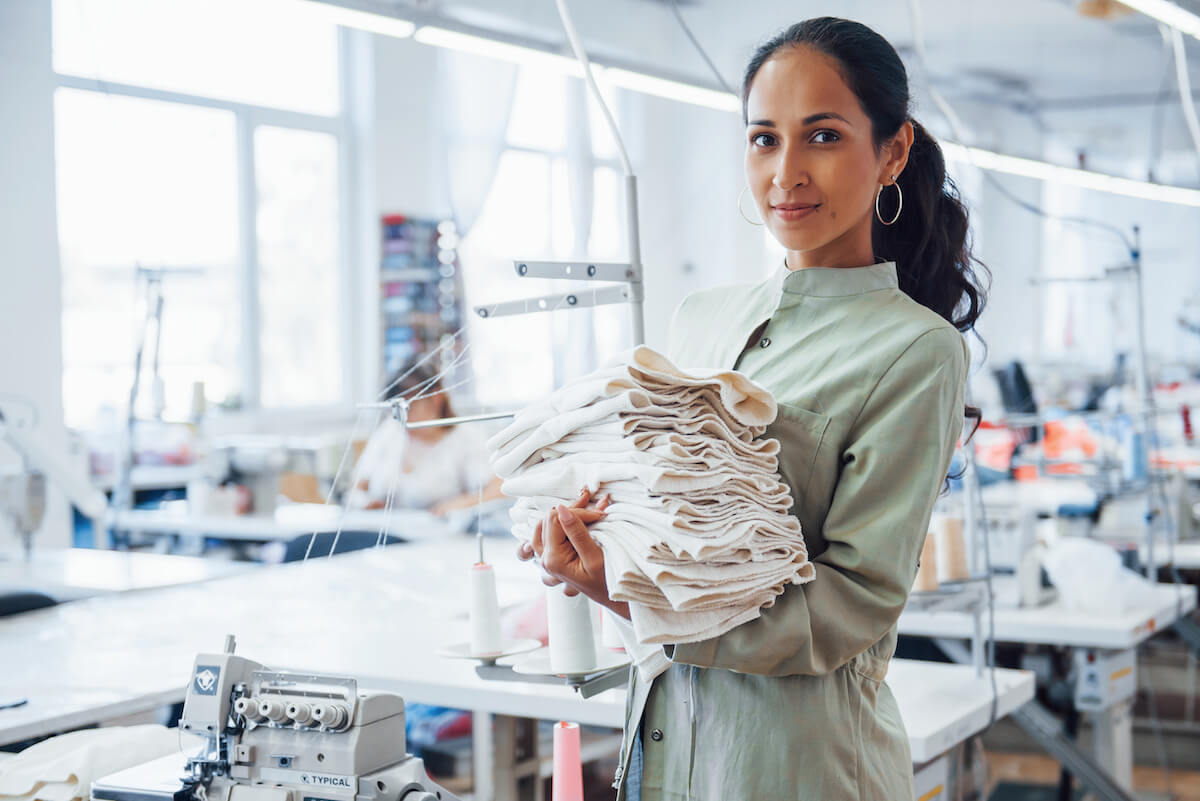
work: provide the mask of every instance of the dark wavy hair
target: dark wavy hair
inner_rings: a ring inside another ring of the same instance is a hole
[[[913,123],[914,139],[903,175],[904,208],[896,223],[887,227],[874,218],[872,226],[872,242],[875,255],[896,262],[899,288],[914,300],[940,315],[963,333],[973,328],[986,301],[989,270],[972,255],[968,232],[968,214],[955,185],[946,175],[944,157],[936,141],[911,115],[907,71],[891,43],[862,23],[831,17],[819,17],[796,23],[758,47],[746,69],[742,84],[743,123],[748,123],[747,100],[754,79],[762,65],[783,48],[807,46],[831,58],[872,124],[873,139],[878,149],[894,137],[907,120]],[[881,213],[890,220],[896,209],[896,193],[888,191],[881,201]]]

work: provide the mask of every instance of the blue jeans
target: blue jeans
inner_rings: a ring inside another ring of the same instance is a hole
[[[635,732],[625,779],[626,783],[626,801],[641,801],[641,790],[643,755],[643,748],[640,725]]]

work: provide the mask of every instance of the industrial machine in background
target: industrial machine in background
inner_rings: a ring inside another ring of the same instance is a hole
[[[92,783],[92,798],[98,801],[419,801],[458,801],[429,778],[422,760],[406,753],[404,701],[391,693],[360,691],[354,678],[273,671],[256,662],[234,654],[234,639],[230,636],[223,653],[197,655],[179,726],[181,733],[194,735],[200,744],[198,752],[190,757],[176,754],[102,778]]]
[[[83,471],[75,468],[37,433],[34,421],[8,416],[0,409],[0,441],[14,449],[20,460],[14,468],[0,467],[0,516],[7,518],[19,536],[26,559],[30,558],[34,533],[40,528],[45,510],[47,479],[53,480],[72,503],[86,516],[97,521],[105,519],[108,512],[108,502],[104,495],[91,485]]]

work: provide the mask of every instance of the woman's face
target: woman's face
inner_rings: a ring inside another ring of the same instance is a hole
[[[902,170],[908,148],[905,143],[898,159],[896,147],[875,148],[871,123],[831,58],[807,46],[784,48],[765,62],[756,74],[748,93],[745,167],[749,186],[761,216],[771,233],[788,251],[788,266],[793,269],[812,266],[849,267],[872,263],[871,222],[877,188]],[[911,141],[911,126],[906,123],[897,139]]]
[[[421,422],[440,418],[444,403],[442,396],[430,396],[412,401],[409,407],[407,419],[411,422]]]

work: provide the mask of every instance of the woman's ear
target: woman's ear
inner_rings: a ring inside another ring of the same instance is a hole
[[[900,176],[906,166],[910,150],[914,140],[914,130],[911,120],[906,120],[897,132],[885,146],[885,157],[883,174],[879,177],[879,183],[884,184],[890,183],[892,176]]]

